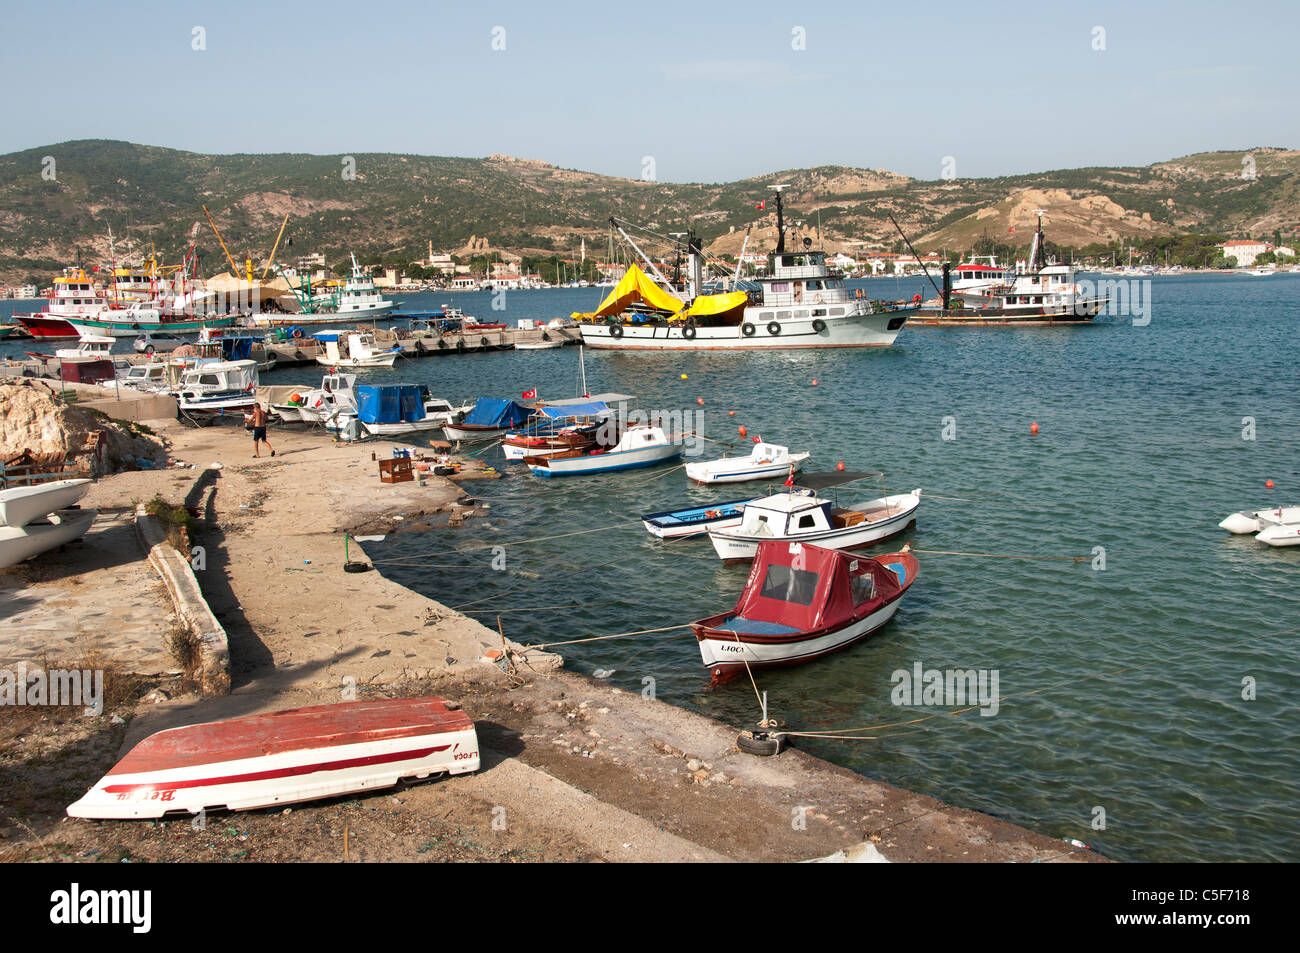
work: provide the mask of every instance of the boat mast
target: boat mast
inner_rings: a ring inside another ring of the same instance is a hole
[[[611,226],[617,230],[633,249],[637,254],[646,264],[652,274],[663,284],[671,286],[671,284],[625,230],[618,224],[617,220],[611,217],[610,222]]]
[[[785,184],[774,185],[775,193],[775,198],[777,205],[777,218],[778,238],[775,253],[779,255],[785,252],[784,237],[784,230],[782,189],[789,186]]]

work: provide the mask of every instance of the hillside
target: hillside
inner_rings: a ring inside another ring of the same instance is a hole
[[[921,181],[884,171],[833,166],[780,172],[725,184],[643,182],[559,168],[544,162],[500,156],[476,158],[356,154],[354,179],[344,178],[343,157],[290,154],[204,155],[122,142],[97,140],[66,143],[0,156],[0,278],[11,281],[33,274],[51,275],[68,262],[107,260],[109,227],[137,257],[152,244],[164,259],[175,263],[189,243],[198,242],[207,274],[227,267],[200,209],[206,203],[236,258],[264,259],[287,212],[292,243],[281,259],[319,250],[334,264],[352,250],[371,261],[405,262],[424,257],[430,239],[437,250],[572,256],[583,238],[594,256],[605,250],[608,216],[621,216],[666,233],[693,223],[713,252],[736,254],[751,223],[750,251],[772,247],[775,215],[753,208],[775,182],[787,182],[789,216],[813,232],[819,224],[831,250],[892,246],[898,237],[885,216],[892,212],[920,249],[967,248],[984,233],[1005,241],[1032,226],[1034,208],[1048,209],[1052,240],[1063,245],[1187,232],[1267,235],[1300,227],[1300,151],[1253,149],[1256,179],[1242,179],[1243,153],[1208,153],[1137,168],[1089,168],[995,178]],[[54,157],[53,182],[41,175],[46,155]]]

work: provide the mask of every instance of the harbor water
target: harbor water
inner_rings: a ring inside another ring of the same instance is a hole
[[[864,553],[890,552],[908,541],[916,550],[1026,557],[1082,557],[1081,561],[920,553],[920,574],[893,622],[862,644],[808,665],[756,673],[774,719],[809,731],[861,727],[868,741],[799,740],[799,747],[856,771],[1134,861],[1265,859],[1300,861],[1300,620],[1300,548],[1274,549],[1216,527],[1233,510],[1300,503],[1300,434],[1291,357],[1300,316],[1300,274],[1263,277],[1209,275],[1153,278],[1150,323],[1138,326],[1122,316],[1069,328],[907,328],[888,349],[680,354],[585,351],[587,390],[632,394],[641,408],[686,415],[698,432],[748,453],[738,429],[813,455],[809,469],[880,469],[890,494],[920,487],[924,495],[915,528]],[[385,574],[528,644],[674,626],[732,607],[748,568],[721,565],[705,539],[663,543],[644,532],[638,514],[764,493],[764,485],[697,488],[672,466],[601,476],[538,480],[491,448],[482,454],[505,478],[466,484],[491,510],[459,527],[396,535],[365,547]],[[689,629],[672,630],[559,648],[569,667],[744,728],[759,719],[758,701],[747,678],[712,688]],[[578,350],[564,349],[401,360],[393,370],[361,371],[363,380],[427,382],[435,396],[458,401],[479,396],[569,398],[579,394]],[[895,702],[896,672],[982,669],[997,675],[997,713]],[[493,311],[489,293],[457,295],[453,303],[484,321],[555,317],[595,307],[600,289],[507,292],[505,311]],[[882,279],[862,283],[874,297],[911,298],[921,281]],[[305,384],[320,380],[318,370],[301,366],[263,374],[263,384]],[[402,297],[404,311],[432,310],[454,299],[435,294]],[[878,483],[840,490],[843,504],[881,495]],[[32,348],[32,342],[4,343],[8,355]]]

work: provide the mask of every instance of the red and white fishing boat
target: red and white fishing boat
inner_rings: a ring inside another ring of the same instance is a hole
[[[808,661],[846,647],[880,629],[895,615],[903,595],[917,577],[918,562],[908,551],[872,557],[790,541],[766,541],[761,543],[746,585],[733,610],[690,623],[699,643],[702,657],[716,684],[752,668]]]
[[[263,808],[390,787],[404,779],[477,771],[481,760],[474,725],[465,713],[437,696],[350,702],[280,711],[172,729],[153,734],[135,747],[83,797],[66,809],[70,817],[109,819],[159,818],[171,813],[191,813],[218,809],[241,810]]]
[[[77,339],[81,333],[72,322],[97,314],[108,306],[108,301],[84,269],[67,269],[64,275],[54,279],[53,293],[45,310],[39,313],[15,314],[14,318],[35,338],[50,340]]]

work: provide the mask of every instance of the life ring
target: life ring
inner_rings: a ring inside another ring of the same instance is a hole
[[[814,332],[820,334],[826,330],[826,325],[823,319],[817,318],[812,323],[812,328]]]
[[[484,335],[480,340],[480,347],[487,347],[489,344],[489,340]]]
[[[301,328],[294,328],[292,332],[292,337],[296,339],[302,338],[303,334]]]
[[[767,325],[767,330],[769,334],[774,336],[779,335],[781,328],[780,323],[773,321]]]
[[[619,324],[610,324],[610,336],[616,339],[623,337],[624,332],[624,328]]]
[[[741,328],[742,334],[746,337],[752,337],[756,332],[755,324],[748,322],[743,323]]]
[[[812,298],[813,304],[819,304],[823,303],[823,295],[820,293],[815,293]]]
[[[682,335],[685,340],[693,340],[696,336],[697,330],[693,320],[685,325],[682,330]]]

